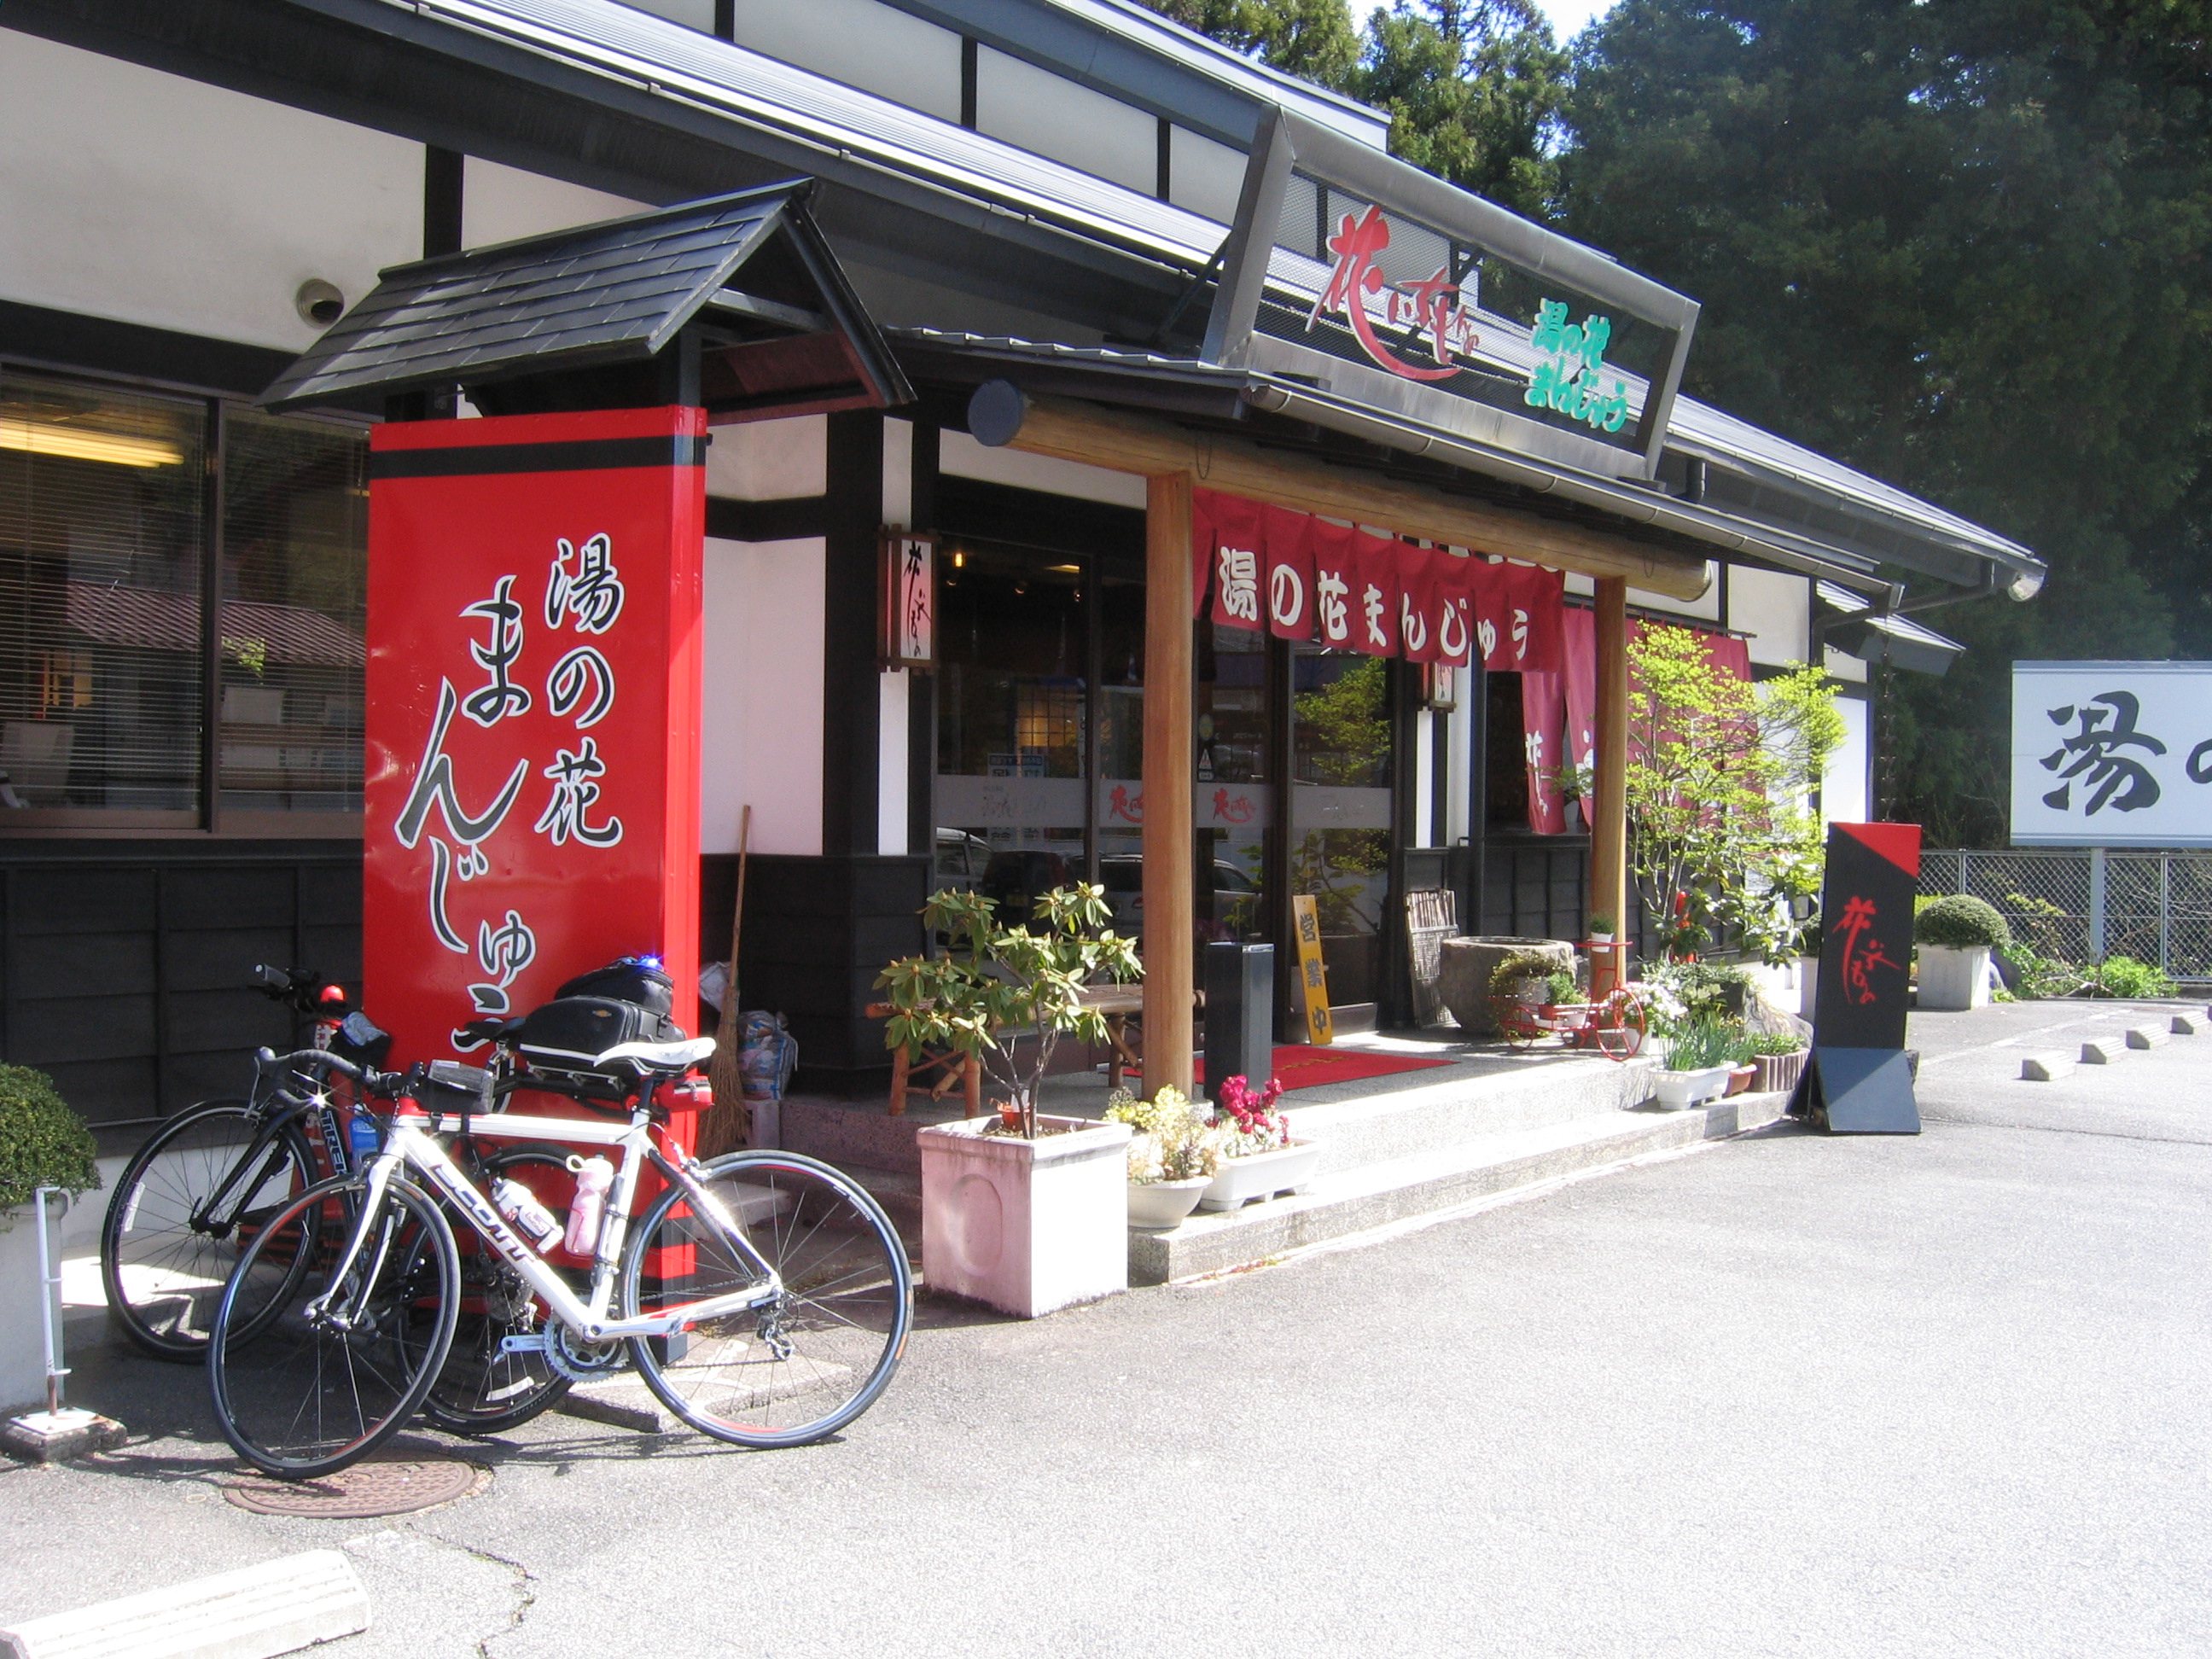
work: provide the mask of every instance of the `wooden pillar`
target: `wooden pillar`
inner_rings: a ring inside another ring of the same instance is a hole
[[[1188,472],[1150,476],[1147,483],[1145,695],[1142,775],[1144,1081],[1148,1097],[1167,1085],[1194,1092],[1193,1013],[1194,986],[1193,746],[1193,479]]]
[[[1595,581],[1595,673],[1593,808],[1589,910],[1612,912],[1617,938],[1627,937],[1626,769],[1627,748],[1628,684],[1626,650],[1626,581],[1620,578],[1600,578]]]

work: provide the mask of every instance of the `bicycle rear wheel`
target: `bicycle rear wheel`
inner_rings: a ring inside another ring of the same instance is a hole
[[[110,1316],[135,1346],[159,1359],[189,1362],[204,1357],[224,1284],[269,1218],[315,1180],[310,1146],[295,1122],[263,1139],[264,1121],[241,1099],[202,1102],[163,1123],[126,1165],[110,1199],[100,1236],[100,1267]],[[298,1221],[307,1236],[288,1259],[303,1268],[320,1224],[316,1212],[306,1212]],[[208,1205],[237,1171],[219,1213],[207,1214]],[[236,1169],[252,1153],[255,1168]]]
[[[554,1406],[573,1386],[542,1352],[506,1352],[504,1338],[543,1334],[550,1312],[530,1285],[472,1230],[459,1237],[460,1299],[457,1322],[447,1358],[422,1407],[428,1420],[444,1431],[468,1436],[494,1435],[518,1426]],[[483,1156],[476,1166],[485,1187],[503,1176],[519,1179],[557,1215],[565,1212],[573,1199],[575,1177],[568,1171],[565,1152],[553,1147],[525,1145]],[[588,1294],[586,1273],[562,1270],[581,1295]]]
[[[348,1175],[316,1185],[276,1214],[246,1252],[223,1291],[209,1349],[210,1382],[216,1416],[227,1439],[250,1463],[280,1477],[301,1478],[335,1472],[360,1459],[404,1425],[436,1380],[453,1334],[460,1290],[458,1255],[449,1225],[434,1202],[413,1184],[394,1178],[376,1212],[362,1216],[362,1248],[342,1278],[333,1278],[347,1250],[341,1238],[318,1250],[302,1273],[284,1255],[284,1241],[299,1238],[301,1219],[336,1197],[356,1212],[367,1190],[363,1175]],[[261,1303],[270,1283],[283,1287],[274,1318],[247,1325],[243,1311]]]
[[[699,1322],[672,1337],[633,1340],[631,1355],[646,1382],[675,1414],[700,1431],[735,1444],[757,1448],[795,1446],[822,1439],[860,1415],[881,1395],[900,1358],[911,1318],[912,1287],[905,1252],[894,1227],[864,1188],[828,1165],[794,1154],[751,1150],[719,1159],[694,1173],[730,1224],[696,1206],[683,1188],[672,1185],[648,1212],[625,1257],[621,1298],[624,1318],[652,1317],[683,1304],[750,1290],[763,1284],[763,1261],[778,1275],[782,1289],[759,1306]]]

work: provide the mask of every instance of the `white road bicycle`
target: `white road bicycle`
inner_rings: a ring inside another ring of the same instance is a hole
[[[911,1321],[912,1278],[896,1230],[865,1188],[830,1166],[793,1153],[750,1150],[702,1164],[672,1139],[657,1096],[712,1053],[712,1039],[669,1043],[626,1042],[598,1057],[594,1070],[638,1079],[619,1122],[447,1108],[424,1073],[399,1098],[380,1149],[356,1170],[310,1188],[264,1218],[230,1277],[217,1309],[208,1356],[213,1402],[225,1436],[245,1459],[276,1476],[305,1479],[344,1468],[400,1430],[437,1384],[468,1298],[506,1297],[488,1326],[525,1376],[570,1382],[611,1377],[628,1358],[644,1383],[679,1419],[718,1440],[759,1449],[817,1442],[854,1419],[879,1397],[899,1361]],[[586,1290],[580,1291],[472,1184],[440,1137],[557,1142],[620,1149]],[[465,1283],[454,1232],[433,1190],[465,1220],[502,1268],[496,1284]],[[262,1050],[257,1064],[363,1078],[343,1060],[314,1051],[280,1057]],[[633,1232],[630,1214],[647,1163],[666,1183]]]

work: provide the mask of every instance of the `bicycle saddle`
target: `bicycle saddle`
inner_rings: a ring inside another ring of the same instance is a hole
[[[460,1033],[468,1037],[496,1042],[502,1042],[520,1030],[525,1022],[522,1017],[481,1018],[468,1021],[459,1028]]]
[[[691,1040],[662,1043],[631,1042],[620,1044],[596,1056],[592,1063],[595,1068],[610,1069],[617,1062],[627,1062],[641,1073],[659,1072],[676,1076],[705,1061],[716,1047],[714,1038],[703,1037]]]

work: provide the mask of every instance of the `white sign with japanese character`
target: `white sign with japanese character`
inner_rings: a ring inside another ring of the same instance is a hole
[[[2011,837],[2015,845],[2171,846],[2212,845],[2212,663],[2022,661],[2014,664],[2011,785]]]

